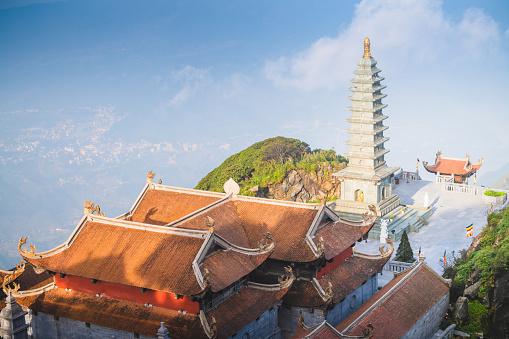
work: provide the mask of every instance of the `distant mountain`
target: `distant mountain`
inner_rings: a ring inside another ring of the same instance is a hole
[[[502,189],[509,190],[509,172],[504,175],[491,186],[491,187],[499,189]]]
[[[197,185],[195,189],[223,192],[223,185],[229,178],[233,178],[240,186],[240,194],[245,195],[298,201],[305,201],[337,197],[339,193],[338,185],[332,177],[332,173],[340,170],[346,166],[346,158],[336,154],[334,150],[322,150],[318,149],[311,151],[308,144],[297,139],[276,137],[261,141],[234,155],[225,160],[222,164],[205,176]]]
[[[509,162],[503,165],[499,168],[497,170],[488,172],[484,172],[482,168],[477,174],[478,184],[481,184],[487,187],[496,187],[493,185],[499,184],[500,180],[504,181],[503,178],[509,174]],[[500,188],[502,187],[497,187]]]

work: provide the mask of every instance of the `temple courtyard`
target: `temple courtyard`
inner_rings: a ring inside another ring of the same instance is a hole
[[[481,232],[487,221],[490,205],[484,204],[481,195],[474,195],[445,191],[442,184],[429,181],[420,180],[406,182],[401,180],[399,185],[395,185],[393,192],[399,196],[403,205],[424,206],[425,195],[428,195],[429,203],[433,209],[434,213],[428,220],[429,225],[421,227],[418,233],[408,233],[410,243],[416,259],[420,248],[427,264],[439,274],[443,273],[443,261],[444,251],[447,251],[448,259],[453,251],[457,254],[460,250],[468,248],[474,238]],[[368,253],[378,253],[378,248],[383,245],[377,240],[369,239],[356,245],[356,251]],[[385,271],[383,275],[379,275],[379,285],[383,286],[393,277],[392,273]],[[466,237],[466,227],[473,223],[473,237]],[[395,249],[392,260],[394,258],[400,241],[394,243]],[[494,206],[494,210],[499,208]]]

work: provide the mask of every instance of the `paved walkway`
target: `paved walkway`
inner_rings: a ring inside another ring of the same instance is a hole
[[[422,254],[426,259],[426,263],[438,273],[442,275],[443,271],[442,265],[444,252],[446,249],[448,257],[454,250],[457,254],[461,249],[468,249],[473,237],[466,238],[466,225],[474,224],[473,235],[478,235],[486,224],[490,206],[482,203],[482,197],[459,193],[443,191],[442,185],[427,181],[401,182],[392,193],[398,194],[402,200],[402,204],[409,205],[424,206],[424,197],[427,192],[430,205],[434,207],[434,214],[428,219],[429,225],[422,227],[418,233],[409,233],[409,239],[416,258],[420,246],[422,250]],[[367,243],[357,243],[356,250],[360,252],[371,253],[378,253],[378,249],[381,245],[377,240],[369,239]],[[385,271],[383,275],[378,277],[381,287],[394,277],[391,272]],[[395,255],[399,241],[394,244],[395,248]]]

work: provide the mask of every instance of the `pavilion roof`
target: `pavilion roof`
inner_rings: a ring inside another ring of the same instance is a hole
[[[419,262],[392,280],[335,328],[346,335],[362,335],[362,331],[371,323],[374,329],[372,338],[401,337],[411,329],[415,324],[450,288],[445,280],[423,262]]]
[[[435,173],[440,172],[440,174],[450,175],[452,174],[460,176],[464,176],[468,177],[476,172],[482,166],[483,160],[481,159],[477,164],[472,164],[469,157],[464,158],[466,159],[461,159],[442,157],[439,151],[435,160],[435,164],[431,165],[430,166],[427,162],[423,162],[423,165],[428,172]]]

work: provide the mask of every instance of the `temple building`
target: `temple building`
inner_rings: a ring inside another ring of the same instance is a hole
[[[451,281],[441,277],[423,261],[418,261],[414,265],[402,272],[394,272],[395,276],[391,281],[342,322],[335,327],[325,321],[317,325],[310,325],[301,314],[298,329],[291,339],[312,338],[342,338],[346,339],[363,338],[380,339],[393,338],[416,339],[441,338],[452,338],[451,326],[445,332],[439,328],[447,312],[449,306],[450,290]]]
[[[11,293],[27,313],[28,333],[34,337],[42,337],[179,338],[288,338],[297,330],[300,309],[304,309],[309,323],[328,322],[336,326],[373,295],[378,288],[377,275],[393,252],[392,243],[380,249],[380,255],[361,254],[352,250],[356,242],[364,238],[375,222],[374,206],[358,222],[339,217],[325,204],[308,204],[239,196],[239,186],[231,178],[224,186],[226,194],[171,187],[153,183],[154,173],[148,172],[146,185],[131,209],[120,217],[108,218],[95,203],[87,201],[84,206],[84,216],[66,242],[50,251],[37,252],[35,246],[24,247],[28,238],[20,238],[18,249],[23,261],[14,270],[1,272],[4,293]]]
[[[348,167],[334,174],[341,180],[341,199],[336,202],[335,210],[340,213],[355,214],[359,215],[367,211],[369,205],[375,205],[377,216],[382,217],[401,204],[398,196],[392,193],[392,181],[395,173],[400,167],[388,167],[385,158],[389,150],[385,148],[385,143],[390,139],[383,134],[389,128],[382,123],[389,117],[382,114],[382,110],[388,105],[382,103],[382,99],[387,96],[381,92],[386,86],[380,84],[384,78],[379,76],[381,70],[376,67],[377,61],[371,56],[369,39],[367,37],[364,41],[364,54],[357,64],[359,68],[354,72],[355,77],[352,81],[353,87],[349,89],[354,94],[349,98],[353,104],[348,108],[351,112],[351,117],[346,121],[350,123],[350,128],[346,131],[352,136],[346,143],[350,148],[346,155],[349,160]]]
[[[428,172],[436,174],[436,175],[449,176],[453,179],[453,182],[461,184],[468,184],[468,178],[473,175],[481,168],[484,158],[478,160],[478,163],[474,164],[470,161],[470,155],[466,154],[466,159],[447,158],[442,156],[442,151],[438,151],[436,155],[435,162],[433,165],[429,165],[427,162],[423,161],[423,165]]]

